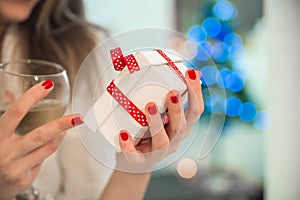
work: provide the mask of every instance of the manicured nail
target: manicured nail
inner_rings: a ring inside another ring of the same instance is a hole
[[[155,115],[157,113],[157,109],[155,104],[154,103],[150,103],[150,105],[148,107],[148,111],[150,115]]]
[[[171,98],[171,102],[175,104],[179,102],[178,94],[174,94],[176,95],[171,95],[170,100]]]
[[[188,75],[190,79],[195,80],[196,78],[196,71],[194,69],[190,69],[188,72]]]
[[[84,123],[82,119],[82,118],[77,116],[77,117],[72,118],[71,123],[73,126],[82,124],[83,123]]]
[[[43,82],[42,85],[45,89],[48,89],[52,87],[53,86],[53,82],[51,80],[47,80]]]
[[[124,141],[127,141],[129,137],[127,132],[123,130],[120,132],[121,139]]]

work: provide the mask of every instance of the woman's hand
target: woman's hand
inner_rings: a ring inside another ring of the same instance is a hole
[[[202,95],[200,79],[201,73],[193,69],[191,69],[186,72],[186,79],[188,90],[188,108],[184,111],[180,95],[174,91],[170,92],[167,97],[167,103],[169,118],[169,124],[165,129],[161,119],[161,115],[157,110],[155,103],[151,102],[146,105],[146,114],[152,141],[136,146],[134,145],[133,140],[127,130],[121,131],[119,141],[122,153],[117,155],[117,168],[121,169],[125,167],[128,171],[150,170],[155,163],[162,160],[171,153],[175,151],[182,140],[188,136],[192,127],[200,117],[204,109],[204,105]],[[135,163],[128,169],[129,163]]]
[[[62,139],[66,130],[73,127],[76,124],[82,123],[81,117],[78,115],[71,115],[65,116],[41,126],[31,131],[23,136],[19,136],[14,133],[15,130],[28,111],[39,101],[50,93],[53,88],[53,84],[52,81],[44,82],[33,86],[11,105],[9,109],[0,117],[0,200],[10,199],[23,190],[32,184],[40,169],[41,163],[56,150]]]

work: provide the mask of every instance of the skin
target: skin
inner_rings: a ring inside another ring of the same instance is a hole
[[[12,105],[0,118],[0,200],[7,200],[12,198],[18,193],[30,186],[36,177],[40,169],[42,162],[56,150],[61,142],[67,130],[75,126],[71,122],[74,117],[82,117],[79,115],[68,115],[43,125],[21,137],[14,134],[16,128],[22,119],[30,109],[35,104],[50,93],[54,86],[46,90],[40,83],[31,88],[12,104]],[[177,95],[175,91],[171,91],[167,97],[167,105],[169,114],[170,122],[169,126],[165,129],[161,121],[159,112],[151,116],[147,111],[147,107],[152,106],[154,102],[150,102],[146,106],[146,114],[149,125],[152,138],[150,142],[138,146],[134,146],[133,141],[128,132],[129,138],[124,142],[120,136],[119,142],[122,152],[117,155],[117,165],[121,165],[125,162],[143,167],[147,165],[149,172],[135,174],[114,170],[113,174],[100,199],[104,200],[109,199],[142,199],[151,175],[151,169],[153,164],[163,159],[168,155],[176,150],[181,140],[187,137],[193,124],[198,120],[204,108],[201,90],[200,77],[200,73],[196,70],[196,80],[190,79],[187,72],[185,76],[188,88],[188,94],[189,106],[184,112],[182,103],[180,97],[178,103],[172,103],[171,96]],[[3,34],[8,23],[15,22],[13,23],[21,22],[27,19],[38,0],[0,0],[0,39]],[[152,152],[158,151],[162,150],[161,156],[153,156]],[[172,142],[172,146],[168,145]]]

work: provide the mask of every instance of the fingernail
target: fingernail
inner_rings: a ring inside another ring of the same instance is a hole
[[[176,95],[171,95],[170,100],[171,98],[171,102],[175,104],[179,102],[178,95],[179,94],[174,94]]]
[[[127,141],[129,137],[127,132],[123,130],[120,132],[121,139],[124,141]]]
[[[82,119],[82,118],[77,116],[77,117],[72,118],[71,123],[73,126],[83,124],[84,123]]]
[[[150,105],[148,107],[148,111],[150,115],[155,115],[157,113],[157,109],[155,104],[154,103],[150,103]]]
[[[53,82],[51,80],[47,80],[43,82],[42,85],[45,89],[48,89],[52,87],[53,86]]]
[[[195,80],[196,78],[196,71],[194,69],[190,69],[188,72],[188,75],[190,79]]]

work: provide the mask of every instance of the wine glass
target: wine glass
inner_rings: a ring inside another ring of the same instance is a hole
[[[0,63],[0,117],[13,102],[32,86],[40,82],[47,80],[52,80],[54,84],[53,90],[45,97],[32,107],[30,111],[25,116],[16,129],[14,134],[21,136],[38,127],[50,121],[58,118],[63,115],[69,102],[70,94],[70,88],[66,70],[60,65],[56,63],[44,60],[26,59],[28,60],[22,60],[4,63]],[[42,196],[38,190],[31,186],[19,194],[15,199],[17,200],[21,199],[48,200],[53,199],[50,195]]]
[[[66,70],[60,65],[56,63],[44,60],[38,60],[29,59],[3,63],[0,64],[0,116],[4,113],[7,108],[19,97],[32,86],[40,82],[47,80],[52,80],[54,84],[54,88],[49,95],[44,98],[35,105],[32,108],[26,115],[20,123],[15,132],[17,135],[23,135],[31,130],[40,126],[63,115],[69,102],[70,88]]]

